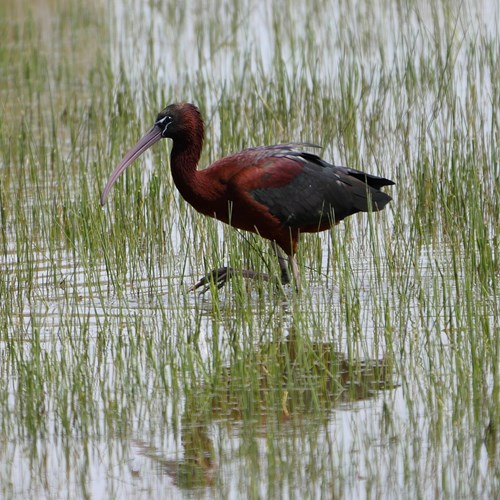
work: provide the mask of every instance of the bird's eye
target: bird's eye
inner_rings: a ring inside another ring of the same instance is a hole
[[[171,115],[167,115],[162,117],[159,116],[154,124],[161,127],[165,127],[171,123],[172,121],[172,117]]]

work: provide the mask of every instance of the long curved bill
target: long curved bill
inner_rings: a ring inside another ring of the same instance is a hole
[[[162,138],[162,131],[159,127],[155,125],[128,151],[120,163],[112,173],[102,193],[100,200],[101,207],[105,204],[112,186],[124,171],[142,154],[148,149]]]

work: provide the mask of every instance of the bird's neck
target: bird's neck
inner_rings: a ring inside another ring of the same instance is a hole
[[[200,174],[197,167],[201,154],[202,144],[202,140],[197,140],[191,138],[187,140],[181,139],[174,140],[171,155],[171,169],[174,182],[177,188],[185,200],[197,208],[197,205],[205,199],[206,194]]]

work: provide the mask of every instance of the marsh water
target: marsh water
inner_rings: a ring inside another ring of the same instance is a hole
[[[0,56],[0,496],[7,498],[495,498],[500,488],[500,458],[498,449],[500,336],[499,259],[498,73],[500,52],[500,9],[496,2],[336,1],[322,0],[259,2],[249,0],[162,2],[43,0],[2,2]],[[381,214],[359,214],[322,235],[303,235],[298,258],[304,286],[299,294],[263,281],[249,282],[237,276],[224,288],[199,295],[189,289],[206,271],[222,264],[279,273],[269,247],[256,236],[241,233],[199,215],[181,199],[170,178],[166,140],[154,148],[114,186],[107,207],[99,207],[99,194],[112,169],[170,101],[194,101],[206,116],[206,143],[200,166],[244,147],[299,140],[318,143],[326,160],[392,178],[397,184],[387,190],[395,200]]]

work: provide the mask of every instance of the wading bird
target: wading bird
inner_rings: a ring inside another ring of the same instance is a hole
[[[184,199],[202,214],[213,217],[234,227],[256,233],[272,242],[279,261],[282,283],[289,283],[287,260],[295,279],[295,286],[299,289],[299,274],[295,256],[300,233],[323,231],[356,212],[379,211],[392,199],[379,188],[395,183],[390,180],[345,167],[331,165],[316,155],[302,150],[303,147],[319,147],[308,143],[294,143],[250,148],[223,158],[203,170],[197,170],[204,138],[204,122],[197,107],[188,103],[170,104],[159,113],[153,126],[126,155],[110,176],[101,197],[101,205],[105,204],[111,188],[120,175],[143,153],[162,138],[170,138],[173,142],[170,165],[174,183]],[[199,281],[193,288],[204,287],[213,279],[221,288],[234,271],[230,268],[224,267],[213,271]],[[269,277],[250,270],[242,270],[243,277]]]

